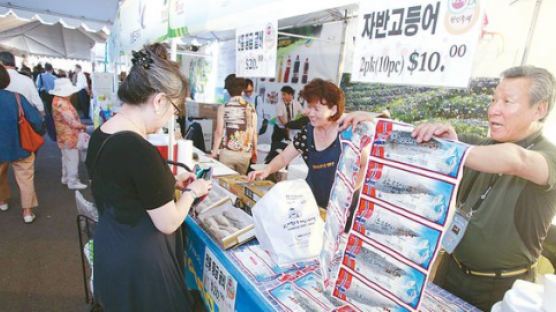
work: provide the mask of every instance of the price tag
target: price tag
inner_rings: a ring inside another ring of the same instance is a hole
[[[228,311],[233,312],[234,310],[237,291],[237,282],[215,256],[208,247],[205,250],[205,254],[203,272],[203,283],[206,294],[205,295],[210,296],[214,302],[218,307],[218,311]]]
[[[455,87],[467,87],[471,74],[473,58],[478,41],[482,18],[481,0],[471,1],[410,0],[401,2],[395,1],[364,1],[360,6],[359,25],[357,33],[352,74],[352,81]]]
[[[277,36],[277,21],[265,23],[236,30],[236,74],[241,77],[274,77],[276,72]]]

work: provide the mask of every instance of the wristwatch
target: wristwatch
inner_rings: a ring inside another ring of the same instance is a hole
[[[198,194],[193,190],[189,188],[187,188],[182,191],[184,192],[182,193],[191,192],[194,198],[193,198],[194,200],[198,198],[199,198]]]

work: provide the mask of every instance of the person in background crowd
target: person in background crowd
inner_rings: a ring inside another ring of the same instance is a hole
[[[262,100],[260,96],[254,94],[254,84],[252,80],[250,79],[245,79],[246,85],[245,89],[243,91],[243,98],[254,107],[255,110],[257,110],[258,105],[262,103]]]
[[[120,84],[125,80],[127,76],[127,72],[125,71],[121,71],[119,75],[119,82]]]
[[[48,93],[50,90],[54,89],[54,82],[57,78],[54,74],[54,70],[51,64],[49,63],[45,63],[44,72],[38,75],[37,79],[36,80],[37,89],[39,90],[39,94],[42,91]]]
[[[279,142],[285,139],[288,140],[290,139],[289,129],[285,127],[287,123],[293,120],[295,120],[298,115],[301,115],[303,110],[300,104],[294,98],[295,93],[294,89],[289,86],[284,86],[280,89],[282,97],[282,102],[280,102],[276,108],[276,113],[278,121],[275,127],[272,137],[272,142]]]
[[[225,79],[225,87],[231,97],[228,103],[219,107],[217,115],[217,122],[215,131],[213,147],[211,153],[213,158],[217,158],[226,165],[241,174],[246,174],[249,167],[250,161],[256,164],[257,151],[256,153],[257,139],[256,129],[257,121],[257,117],[254,109],[241,95],[246,86],[244,78],[236,78],[234,74],[234,77]]]
[[[453,127],[447,124],[423,124],[417,127],[413,134],[418,142],[429,141],[433,136],[467,142],[475,145],[468,153],[465,163],[466,168],[461,182],[457,200],[468,224],[461,240],[452,254],[443,258],[434,280],[436,284],[485,311],[490,311],[492,305],[503,298],[504,294],[518,278],[533,281],[535,277],[535,267],[542,250],[541,246],[551,221],[556,213],[556,147],[542,135],[544,121],[554,104],[556,96],[556,82],[554,76],[545,69],[529,66],[509,68],[502,73],[502,79],[496,88],[487,112],[490,138],[486,139],[457,135]]]
[[[55,81],[57,78],[54,74],[53,66],[49,63],[45,63],[45,72],[38,75],[36,81],[40,96],[43,102],[45,109],[45,123],[47,130],[48,136],[54,141],[56,141],[56,131],[54,121],[52,115],[52,104],[53,96],[49,93],[54,87]]]
[[[86,130],[86,126],[81,123],[79,116],[70,102],[69,97],[74,93],[78,92],[77,88],[72,85],[70,80],[66,78],[60,78],[55,81],[55,87],[49,92],[54,96],[52,104],[52,113],[55,124],[57,143],[62,155],[62,170],[61,183],[67,185],[70,190],[79,190],[88,187],[79,181],[78,173],[79,159],[79,152],[77,148],[77,144],[79,133]]]
[[[15,59],[14,55],[10,52],[6,51],[2,51],[0,54],[0,61],[5,67],[10,77],[10,83],[5,89],[9,91],[21,94],[23,96],[42,113],[44,113],[44,105],[40,97],[33,81],[28,77],[17,72],[15,68]]]
[[[33,67],[33,71],[32,73],[33,77],[33,81],[37,81],[36,80],[39,74],[41,74],[45,71],[41,63],[39,63]]]
[[[99,210],[99,221],[95,229],[94,284],[94,298],[107,311],[198,311],[189,299],[184,280],[184,248],[181,227],[195,199],[207,194],[211,187],[211,181],[196,180],[185,186],[185,182],[195,177],[190,173],[174,177],[165,161],[155,147],[146,140],[147,134],[158,132],[180,110],[175,103],[183,103],[187,95],[187,81],[180,71],[177,63],[170,61],[166,47],[161,44],[154,44],[134,53],[129,74],[118,90],[118,96],[123,103],[120,112],[94,131],[90,141],[86,163],[92,182],[93,195]],[[180,198],[174,202],[174,194],[176,187],[183,191]]]
[[[36,217],[32,210],[38,206],[37,197],[34,184],[34,165],[35,155],[22,149],[20,142],[18,123],[18,114],[19,108],[17,96],[19,98],[25,117],[34,129],[40,129],[42,125],[41,117],[37,109],[29,103],[25,97],[13,92],[5,90],[10,83],[10,77],[5,67],[0,64],[0,211],[4,211],[8,210],[8,203],[10,196],[10,190],[8,182],[8,166],[10,163],[14,171],[15,179],[19,189],[23,219],[25,223],[32,223]]]
[[[89,118],[90,100],[88,89],[88,85],[86,75],[82,72],[82,68],[79,64],[75,64],[75,72],[74,77],[75,81],[75,85],[79,90],[77,94],[79,103],[78,107],[79,107],[82,113],[84,118]]]
[[[66,71],[61,69],[58,69],[57,74],[56,72],[56,77],[59,78],[68,78],[68,75]]]
[[[336,169],[341,152],[339,137],[340,131],[350,126],[354,126],[361,121],[371,121],[376,116],[366,112],[354,112],[344,115],[345,100],[343,91],[332,82],[319,79],[313,79],[303,88],[304,96],[308,104],[304,115],[309,117],[310,123],[296,135],[291,143],[262,170],[254,171],[249,174],[249,180],[263,179],[285,167],[300,154],[303,158],[309,169],[306,180],[311,189],[319,207],[327,208],[330,194],[335,177]],[[342,117],[342,126],[339,124]]]
[[[27,66],[25,59],[26,58],[24,55],[24,59],[22,62],[20,70],[19,68],[19,73],[32,79],[33,79],[33,77],[31,69],[29,66]]]

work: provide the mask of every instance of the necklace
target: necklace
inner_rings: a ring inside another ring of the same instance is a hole
[[[137,123],[130,118],[124,114],[122,114],[120,113],[119,115],[131,123],[136,129],[141,136],[146,137],[146,131],[142,131],[142,128],[137,125]]]

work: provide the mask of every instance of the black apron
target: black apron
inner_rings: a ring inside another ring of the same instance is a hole
[[[337,166],[341,152],[341,146],[339,136],[336,139],[332,144],[321,151],[316,150],[314,142],[314,127],[308,123],[307,128],[307,138],[308,150],[306,162],[309,169],[306,180],[311,189],[319,207],[326,209],[329,201],[330,194],[334,180]]]

